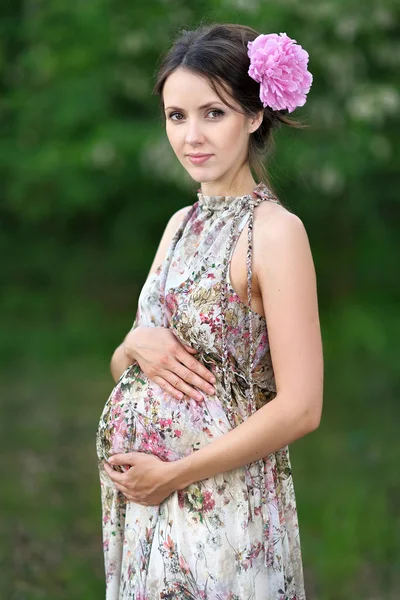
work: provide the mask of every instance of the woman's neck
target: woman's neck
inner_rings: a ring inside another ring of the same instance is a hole
[[[201,191],[204,196],[232,196],[234,197],[243,196],[247,194],[251,194],[257,184],[254,180],[250,172],[245,175],[246,176],[236,177],[235,181],[230,182],[225,179],[220,181],[219,180],[203,182],[201,184]]]

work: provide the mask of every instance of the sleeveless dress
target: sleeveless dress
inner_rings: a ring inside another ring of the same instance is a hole
[[[200,403],[186,396],[178,401],[146,377],[136,362],[125,370],[112,391],[100,419],[97,442],[102,497],[104,554],[108,600],[304,600],[305,596],[296,505],[288,446],[249,465],[192,484],[172,494],[158,506],[144,506],[130,502],[116,489],[104,470],[103,464],[112,454],[136,451],[154,454],[165,461],[175,461],[197,450],[226,433],[277,395],[268,341],[266,320],[251,308],[252,226],[255,206],[264,201],[279,202],[264,183],[259,183],[252,194],[240,197],[203,195],[200,191],[172,240],[163,264],[147,280],[140,294],[134,326],[167,327],[183,342],[197,349],[196,358],[215,374],[215,395],[202,394],[204,399]],[[247,222],[248,226],[248,303],[243,303],[233,289],[229,277],[230,260],[236,243]]]

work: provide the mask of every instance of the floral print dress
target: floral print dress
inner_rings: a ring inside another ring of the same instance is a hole
[[[146,377],[136,362],[126,369],[112,391],[100,419],[97,442],[102,498],[104,551],[108,600],[305,600],[296,504],[288,448],[284,448],[256,462],[193,484],[172,494],[158,506],[144,506],[130,502],[116,489],[104,470],[103,464],[112,454],[136,451],[154,454],[166,461],[175,461],[197,450],[226,433],[276,396],[276,389],[265,318],[251,309],[252,222],[255,207],[262,201],[278,201],[264,183],[259,183],[252,194],[243,197],[197,195],[198,199],[188,211],[172,241],[163,264],[147,280],[140,294],[134,326],[168,326],[182,342],[198,349],[197,359],[213,372],[217,380],[214,395],[204,394],[201,403],[187,397],[177,400]],[[234,247],[247,222],[248,229],[248,304],[243,303],[233,289],[229,277],[229,266]]]

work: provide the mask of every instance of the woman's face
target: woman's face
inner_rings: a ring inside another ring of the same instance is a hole
[[[213,183],[213,190],[228,190],[234,177],[247,157],[249,134],[259,126],[260,120],[251,119],[225,105],[212,88],[207,80],[183,68],[179,68],[168,77],[164,85],[163,94],[167,136],[176,155],[183,166],[194,180],[201,183]],[[235,102],[229,99],[234,106],[238,106]],[[196,160],[192,155],[200,155]]]

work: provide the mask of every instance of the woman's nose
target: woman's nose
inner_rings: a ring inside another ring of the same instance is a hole
[[[186,143],[191,144],[191,145],[201,143],[203,140],[203,135],[200,124],[197,119],[193,119],[187,121],[187,127],[185,139]]]

